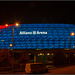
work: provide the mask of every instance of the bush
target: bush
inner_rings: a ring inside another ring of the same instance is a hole
[[[10,53],[9,54],[7,49],[2,49],[2,50],[0,50],[0,67],[9,67],[9,66],[11,67],[12,66],[12,63],[13,61],[15,62],[13,64],[16,65],[14,67],[25,66],[26,63],[30,62],[30,60],[29,60],[29,56],[27,52],[19,53],[20,55],[18,55],[16,54],[16,57],[14,52],[14,59],[12,59],[12,55]],[[17,58],[16,58],[17,57]]]

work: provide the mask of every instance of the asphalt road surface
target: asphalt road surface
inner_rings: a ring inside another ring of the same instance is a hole
[[[75,74],[75,65],[71,66],[64,67],[58,68],[50,69],[49,68],[48,73],[43,73],[46,74]],[[0,74],[27,74],[24,72],[13,72],[15,73],[9,72],[0,72]]]
[[[50,72],[45,74],[75,74],[75,65],[72,66],[64,67],[54,69],[47,71]]]

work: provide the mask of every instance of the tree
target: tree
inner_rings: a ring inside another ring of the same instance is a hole
[[[10,61],[8,60],[11,60],[11,56],[12,55],[8,54],[8,50],[7,49],[4,49],[0,50],[0,66],[10,66]]]
[[[29,56],[27,52],[19,53],[19,55],[17,55],[17,59],[15,55],[13,60],[12,57],[12,56],[10,53],[9,54],[7,49],[4,49],[0,50],[0,66],[5,66],[3,67],[8,66],[10,66],[11,67],[13,63],[15,67],[21,66],[25,66],[26,63],[30,62]],[[14,63],[11,62],[14,61]]]
[[[54,65],[57,66],[61,65],[65,65],[65,56],[63,52],[63,50],[59,49],[57,50],[56,51],[53,58],[54,62]]]
[[[20,67],[25,67],[26,63],[29,63],[30,61],[29,56],[27,52],[22,52],[24,53],[20,53],[20,54],[17,58],[16,60],[15,58],[15,63],[16,61],[15,65],[19,67],[22,66]]]

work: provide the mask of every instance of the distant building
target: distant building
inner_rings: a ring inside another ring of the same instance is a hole
[[[14,50],[24,50],[33,51],[31,50],[37,51],[35,50],[39,51],[42,50],[46,51],[44,50],[60,49],[70,49],[68,48],[73,49],[75,49],[75,36],[71,36],[72,31],[73,32],[75,33],[75,25],[71,24],[20,24],[18,27],[14,26]],[[6,48],[6,49],[10,48],[8,49],[13,49],[13,47],[9,45],[12,44],[13,46],[13,31],[12,33],[13,26],[9,26],[6,28],[2,28],[0,31],[0,49]],[[37,55],[40,56],[40,54],[43,55],[45,55],[41,53]],[[50,53],[46,54],[49,55],[49,54]]]

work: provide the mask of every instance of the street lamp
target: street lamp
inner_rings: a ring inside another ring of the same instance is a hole
[[[70,32],[72,33],[68,36],[68,40],[69,48],[70,50],[70,36],[74,36],[75,34],[74,32]]]
[[[73,33],[72,31],[71,36],[74,36],[74,32]]]
[[[14,26],[13,27],[12,33],[13,35],[13,44],[11,44],[9,45],[13,47],[12,56],[12,70],[13,72],[14,64]],[[17,23],[14,25],[16,26],[18,27],[20,25]],[[8,24],[5,24],[6,27],[8,27]],[[8,54],[9,52],[9,46],[8,48]]]
[[[8,27],[8,24],[5,24],[6,27]]]
[[[74,32],[70,32],[72,33],[68,36],[68,38],[69,50],[70,50],[70,36],[74,36],[75,34]],[[70,63],[70,52],[69,53],[69,65]]]
[[[9,45],[12,46],[12,44]]]
[[[8,58],[9,56],[9,47],[13,47],[12,46],[12,44],[9,45],[11,46],[8,46]]]
[[[18,22],[17,24],[16,22],[16,26],[19,26]]]
[[[12,45],[11,43],[9,47],[8,45],[8,51],[10,46],[11,48],[12,46]]]
[[[13,51],[14,49],[14,25],[13,27]],[[18,28],[19,24],[18,23],[15,24]]]
[[[12,62],[12,72],[14,67],[14,66],[13,62],[14,64],[14,25],[13,28],[13,46],[12,57],[13,61]],[[18,23],[15,24],[18,28],[19,24]]]

